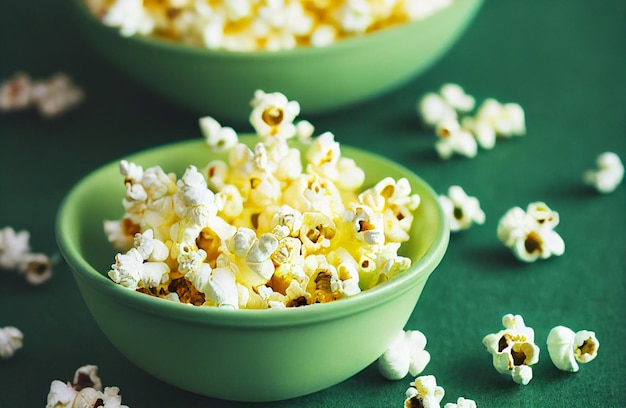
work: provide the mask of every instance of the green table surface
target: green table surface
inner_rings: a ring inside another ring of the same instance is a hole
[[[299,117],[312,121],[318,132],[332,131],[338,141],[377,152],[411,168],[442,194],[454,183],[480,199],[487,222],[452,236],[446,256],[428,283],[405,329],[418,329],[426,335],[432,359],[423,374],[433,374],[446,391],[444,404],[463,396],[476,400],[479,407],[621,407],[626,396],[625,321],[626,183],[610,195],[600,195],[581,183],[581,174],[607,149],[626,159],[626,6],[623,1],[540,1],[488,0],[460,42],[428,72],[397,89],[359,106],[319,117]],[[90,171],[119,157],[154,145],[201,136],[195,116],[153,96],[116,71],[90,49],[68,17],[65,1],[4,0],[0,4],[0,80],[21,69],[35,78],[45,78],[60,70],[69,74],[87,93],[83,105],[56,120],[45,120],[35,112],[0,113],[0,225],[31,232],[31,248],[57,259],[52,280],[33,288],[15,273],[0,273],[0,326],[17,326],[24,334],[24,346],[11,359],[0,361],[0,408],[45,406],[51,380],[70,380],[76,368],[85,364],[97,364],[104,385],[120,387],[124,403],[132,407],[245,407],[251,405],[217,400],[185,392],[161,382],[132,365],[104,337],[87,310],[69,270],[60,257],[54,234],[56,210],[71,186]],[[518,102],[526,109],[527,136],[498,142],[492,151],[480,150],[474,160],[458,157],[442,162],[434,152],[434,133],[422,128],[414,109],[417,98],[447,82],[459,83],[480,102],[489,96],[504,102]],[[524,206],[533,201],[543,201],[560,213],[561,222],[557,229],[566,243],[565,255],[530,264],[519,263],[495,236],[498,220],[511,206]],[[279,407],[401,407],[411,378],[388,382],[373,364],[345,382],[312,395],[265,405]],[[484,335],[501,330],[501,317],[507,313],[521,314],[534,330],[541,353],[531,383],[522,387],[497,374],[481,341]],[[598,357],[575,373],[559,372],[549,360],[545,342],[549,330],[556,325],[595,331],[601,344]],[[170,358],[181,353],[172,350],[154,358]],[[241,125],[237,131],[251,131],[250,125]]]

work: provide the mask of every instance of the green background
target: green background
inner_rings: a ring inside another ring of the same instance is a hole
[[[626,183],[609,195],[601,195],[582,184],[581,175],[602,151],[614,151],[626,160],[626,4],[622,1],[541,1],[487,0],[471,27],[451,51],[429,71],[398,89],[355,107],[320,117],[300,116],[316,125],[316,134],[331,130],[339,142],[378,152],[414,170],[442,194],[455,183],[480,200],[487,217],[485,224],[452,236],[448,252],[430,279],[406,329],[418,329],[426,335],[432,359],[423,374],[433,374],[446,391],[442,405],[463,396],[476,400],[479,407],[622,407],[626,391],[625,346]],[[0,361],[0,407],[44,407],[51,380],[70,380],[76,368],[85,364],[97,364],[104,386],[120,386],[123,402],[131,407],[245,407],[251,404],[225,402],[183,392],[157,380],[131,365],[103,336],[86,309],[67,266],[60,258],[54,236],[55,215],[60,202],[71,186],[91,170],[120,157],[154,145],[201,136],[195,116],[154,97],[111,68],[83,42],[63,1],[5,0],[0,3],[0,80],[21,69],[35,78],[45,78],[60,70],[68,73],[86,92],[86,101],[77,109],[52,121],[40,117],[36,112],[0,113],[0,226],[30,231],[32,249],[57,259],[51,281],[33,288],[14,272],[0,273],[0,327],[13,325],[24,332],[24,347],[8,360]],[[504,102],[518,102],[525,108],[528,132],[525,137],[498,141],[493,151],[480,150],[476,158],[441,161],[433,150],[435,135],[421,126],[414,109],[417,98],[447,82],[459,83],[480,102],[489,96]],[[512,206],[524,207],[531,201],[544,201],[561,215],[561,224],[556,228],[567,244],[565,255],[532,264],[518,263],[496,238],[497,220]],[[500,330],[502,314],[521,314],[536,333],[536,341],[542,350],[531,383],[522,387],[497,374],[481,341],[484,335]],[[347,381],[313,395],[267,405],[278,407],[401,407],[411,378],[393,382],[383,379],[374,364]],[[598,357],[575,373],[562,373],[551,365],[544,343],[550,328],[559,325],[595,331],[601,344]],[[193,352],[175,347],[154,358],[186,358],[193,365]],[[245,123],[237,131],[251,131]],[[323,353],[323,347],[308,352]]]

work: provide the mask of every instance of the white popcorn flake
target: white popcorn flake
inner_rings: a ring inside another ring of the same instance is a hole
[[[235,145],[238,141],[238,135],[232,127],[222,127],[218,121],[212,117],[204,117],[199,119],[199,125],[208,145],[216,151],[223,151],[228,149]]]
[[[296,128],[293,122],[295,118],[300,112],[300,106],[298,102],[294,101],[290,101],[282,94],[278,92],[270,93],[266,93],[261,90],[256,90],[251,104],[253,108],[250,117],[250,122],[259,136],[265,140],[278,139],[288,139],[296,135]]]
[[[0,328],[0,359],[6,359],[11,358],[15,353],[15,352],[23,347],[23,340],[24,336],[22,332],[17,328],[12,326],[8,326]]]
[[[392,380],[396,380],[404,378],[408,374],[414,377],[419,375],[423,371],[430,360],[430,354],[424,349],[426,345],[426,338],[419,330],[410,330],[408,331],[401,331],[393,341],[383,355],[378,358],[378,367],[381,374],[386,378]]]
[[[513,381],[519,384],[527,385],[532,378],[532,365],[538,362],[540,349],[534,342],[534,330],[526,326],[522,316],[518,315],[508,314],[503,316],[502,322],[505,329],[493,334],[486,335],[483,339],[483,343],[492,357],[492,362],[495,369],[501,374],[511,377]]]
[[[446,403],[443,408],[477,408],[477,405],[475,401],[470,399],[467,399],[463,397],[459,397],[456,403]]]
[[[440,94],[430,92],[421,97],[417,105],[417,111],[424,123],[429,126],[434,127],[439,123],[445,120],[456,119],[457,115],[454,109],[448,105],[444,98],[439,95]]]
[[[475,157],[477,153],[477,142],[471,133],[461,127],[457,119],[445,119],[436,125],[436,132],[438,139],[435,144],[435,148],[440,158],[446,160],[456,154],[471,158]]]
[[[554,365],[559,369],[564,371],[575,372],[579,370],[579,363],[586,363],[592,360],[597,356],[597,352],[600,345],[598,339],[593,331],[583,330],[576,332],[564,326],[556,326],[549,332],[547,340],[547,346],[550,357]]]
[[[477,110],[476,117],[480,120],[491,124],[497,135],[505,137],[520,136],[526,134],[525,115],[523,108],[517,103],[508,103],[502,104],[498,101],[492,98],[487,98]]]
[[[552,210],[544,202],[534,202],[529,204],[526,211],[518,207],[513,207],[504,214],[499,221],[497,229],[497,234],[500,241],[511,250],[517,259],[526,262],[533,262],[539,259],[546,259],[552,256],[559,256],[564,253],[565,247],[563,239],[554,229],[559,223],[558,213]]]
[[[468,112],[474,109],[475,104],[475,100],[473,96],[466,94],[462,87],[456,84],[449,83],[443,85],[440,90],[441,95],[447,104],[457,112]]]
[[[593,187],[599,192],[605,194],[613,192],[619,186],[623,179],[624,175],[624,166],[619,156],[612,152],[605,152],[596,157],[596,169],[592,169],[586,170],[583,174],[583,182],[588,185]]]
[[[27,282],[33,285],[39,285],[44,283],[52,277],[52,263],[48,256],[42,253],[35,253],[31,252],[29,241],[31,234],[27,231],[21,231],[17,232],[11,227],[0,228],[0,269],[15,270],[25,278]]]
[[[116,0],[107,11],[102,18],[103,23],[110,26],[119,28],[122,35],[128,37],[137,34],[150,34],[155,27],[155,22],[144,9],[142,0]]]
[[[439,195],[439,201],[449,221],[451,231],[455,232],[468,229],[474,224],[483,224],[485,221],[485,215],[480,206],[478,199],[474,197],[468,196],[462,187],[453,185],[448,188],[448,195]]]
[[[102,384],[97,372],[98,368],[94,365],[86,365],[76,370],[73,381],[63,382],[59,380],[52,380],[47,398],[46,408],[65,408],[88,407],[121,408],[128,408],[128,406],[121,404],[122,398],[119,394],[119,387],[106,387],[102,391]]]
[[[437,386],[436,379],[433,375],[418,376],[412,383],[411,381],[410,386],[406,391],[406,399],[404,403],[405,408],[423,407],[424,408],[440,408],[440,403],[445,394],[445,390],[441,386]]]

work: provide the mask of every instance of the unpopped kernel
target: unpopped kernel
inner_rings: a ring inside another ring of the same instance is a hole
[[[142,35],[215,49],[243,52],[259,50],[275,51],[305,46],[323,47],[342,39],[365,34],[412,21],[422,20],[450,5],[454,0],[391,0],[385,1],[363,0],[350,0],[339,2],[323,0],[246,0],[242,1],[186,0],[115,0],[111,1],[95,0],[86,0],[88,7],[104,24],[118,28],[123,36]]]
[[[254,93],[250,121],[260,140],[252,149],[238,142],[234,130],[222,126],[211,117],[200,119],[201,128],[211,149],[226,152],[227,160],[211,160],[203,169],[189,165],[180,179],[156,166],[145,169],[124,159],[118,164],[127,191],[123,200],[124,215],[120,220],[104,220],[104,229],[109,241],[120,250],[108,274],[111,279],[129,289],[185,303],[230,308],[282,308],[329,302],[357,294],[391,278],[409,268],[411,260],[397,254],[401,244],[408,240],[414,214],[420,203],[419,195],[412,193],[408,180],[387,177],[363,191],[365,173],[352,159],[342,156],[341,148],[330,131],[313,138],[313,125],[294,122],[300,110],[299,104],[278,93],[266,93],[260,90]],[[303,154],[287,142],[293,137],[306,142]]]
[[[106,387],[102,390],[102,383],[97,373],[98,367],[94,365],[86,365],[77,369],[71,382],[65,382],[58,380],[52,380],[47,398],[46,408],[98,407],[100,406],[108,408],[130,408],[121,404],[122,398],[119,394],[119,387]]]
[[[543,202],[532,202],[528,206],[526,211],[519,207],[513,207],[504,214],[499,221],[497,229],[497,235],[500,241],[511,250],[517,259],[526,262],[533,262],[539,259],[546,259],[552,256],[561,256],[565,250],[565,245],[563,239],[554,229],[559,223],[559,214],[551,209]]]
[[[547,340],[547,348],[551,359],[554,365],[559,369],[564,371],[575,372],[579,370],[579,363],[587,363],[595,359],[600,345],[595,333],[593,331],[583,330],[576,332],[564,326],[556,326],[549,332]]]
[[[534,342],[534,330],[526,326],[522,316],[518,315],[508,314],[503,316],[502,321],[504,329],[496,333],[486,335],[483,339],[483,343],[492,357],[492,362],[495,369],[501,374],[511,377],[513,381],[519,384],[526,385],[531,381],[533,375],[531,366],[538,362],[540,349]]]

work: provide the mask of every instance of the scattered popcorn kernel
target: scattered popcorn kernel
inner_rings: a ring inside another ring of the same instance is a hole
[[[624,176],[624,166],[618,155],[612,152],[605,152],[596,157],[596,169],[586,170],[583,175],[583,182],[588,185],[594,187],[599,193],[611,193],[617,188],[622,181]]]
[[[24,276],[27,282],[33,285],[38,285],[44,283],[52,277],[52,263],[47,255],[40,253],[31,253],[29,243],[30,235],[28,231],[21,231],[16,233],[14,229],[10,227],[6,227],[0,230],[0,269],[17,270],[20,274]]]
[[[0,359],[6,359],[11,358],[17,350],[23,347],[23,333],[18,329],[11,326],[7,326],[0,329]]]
[[[600,345],[594,332],[583,330],[576,332],[564,326],[556,326],[549,332],[547,340],[547,346],[550,357],[555,366],[559,369],[565,371],[576,372],[580,369],[578,363],[586,363],[592,360],[597,356],[597,352]]]
[[[471,158],[475,157],[477,153],[477,142],[471,133],[461,127],[456,119],[445,119],[437,124],[436,129],[438,140],[435,144],[435,148],[440,158],[446,160],[456,154]]]
[[[412,382],[406,392],[406,399],[404,405],[405,408],[413,408],[417,407],[430,408],[440,408],[440,403],[445,394],[445,390],[440,386],[437,385],[435,376],[430,375],[418,377]]]
[[[30,77],[26,73],[20,72],[15,73],[13,78],[3,81],[0,85],[0,111],[5,111],[20,110],[28,108],[32,103],[32,99],[31,90],[32,86]]]
[[[199,124],[202,132],[209,146],[217,151],[227,150],[233,146],[238,142],[238,138],[234,129],[230,127],[222,127],[218,121],[211,117],[204,117],[199,119]]]
[[[494,367],[499,373],[512,378],[514,382],[524,385],[528,384],[532,378],[532,365],[538,362],[539,356],[539,348],[534,342],[534,330],[526,326],[522,317],[523,316],[508,314],[502,317],[502,322],[505,329],[493,334],[489,334],[483,338],[483,343],[492,357],[492,362]]]
[[[476,115],[477,118],[491,124],[497,135],[505,137],[520,136],[526,134],[525,117],[523,108],[518,103],[509,103],[503,104],[492,98],[487,98],[478,109]]]
[[[456,119],[457,115],[454,109],[448,105],[444,98],[439,95],[440,94],[430,92],[426,94],[418,101],[417,108],[418,113],[423,122],[430,127],[434,127],[441,122],[448,119]]]
[[[449,83],[443,85],[440,90],[441,95],[447,104],[457,112],[468,112],[474,109],[475,103],[475,99],[470,95],[466,94],[464,90],[460,86],[456,84]]]
[[[449,221],[451,231],[455,232],[468,229],[474,224],[483,224],[485,221],[485,215],[480,206],[478,199],[467,195],[461,186],[450,186],[448,190],[448,195],[439,195],[439,201]]]
[[[106,387],[102,391],[102,384],[97,372],[97,366],[91,365],[87,365],[77,369],[72,382],[63,382],[59,380],[52,380],[48,394],[46,408],[64,408],[87,407],[122,408],[128,408],[128,406],[121,404],[122,398],[119,394],[119,387]]]
[[[463,397],[459,397],[456,403],[446,403],[443,408],[477,408],[477,405],[475,401],[470,399],[467,399]]]
[[[378,358],[378,367],[381,374],[386,378],[392,380],[398,380],[404,378],[408,374],[414,377],[420,375],[430,360],[430,354],[424,349],[426,344],[426,337],[419,331],[413,330],[401,331],[393,341],[383,355]]]
[[[563,239],[554,229],[559,223],[559,214],[552,210],[544,202],[534,202],[529,204],[526,211],[518,207],[514,207],[507,211],[498,222],[497,233],[499,240],[512,251],[516,258],[525,262],[533,262],[539,259],[546,259],[554,255],[559,256],[564,253],[565,247]]]

